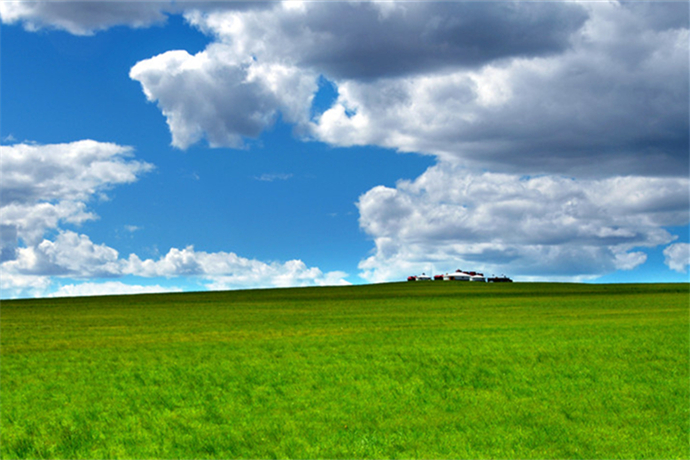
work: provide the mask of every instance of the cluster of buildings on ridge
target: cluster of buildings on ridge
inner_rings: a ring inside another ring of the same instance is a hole
[[[463,281],[486,282],[512,282],[512,280],[506,276],[485,278],[483,274],[472,271],[466,272],[459,269],[452,273],[447,273],[443,275],[436,275],[432,277],[422,273],[422,275],[408,277],[406,281],[429,281],[433,280],[454,281]]]

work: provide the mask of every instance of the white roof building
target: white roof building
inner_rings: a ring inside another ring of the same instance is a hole
[[[468,273],[462,272],[455,272],[448,274],[444,275],[444,280],[469,281],[471,277]]]

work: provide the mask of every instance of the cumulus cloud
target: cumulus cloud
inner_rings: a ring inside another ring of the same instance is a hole
[[[95,244],[85,235],[80,235],[71,231],[61,231],[53,241],[45,239],[39,245],[19,249],[20,254],[14,266],[16,270],[23,274],[29,274],[59,276],[68,276],[84,278],[89,277],[102,277],[115,276],[121,271],[117,251],[103,244]]]
[[[361,228],[375,241],[375,254],[360,263],[363,277],[372,281],[396,279],[416,271],[445,271],[457,268],[472,268],[487,272],[510,272],[515,275],[563,277],[594,277],[617,270],[630,270],[646,261],[646,255],[634,248],[651,247],[670,243],[674,238],[663,227],[682,224],[688,221],[688,178],[621,177],[583,180],[553,176],[528,177],[487,172],[475,173],[448,163],[442,163],[430,168],[415,181],[400,181],[395,188],[379,186],[362,195],[358,202]]]
[[[0,10],[4,22],[56,26],[81,34],[116,24],[143,25],[159,20],[167,14],[183,14],[189,23],[210,36],[214,42],[195,56],[183,50],[173,50],[140,62],[131,69],[130,77],[140,82],[148,100],[157,102],[170,127],[173,145],[183,149],[205,138],[212,147],[242,147],[244,138],[256,137],[279,117],[296,126],[296,134],[340,146],[372,145],[433,155],[468,166],[512,173],[548,173],[584,176],[629,175],[688,175],[688,121],[688,8],[681,2],[613,2],[570,3],[538,2],[256,2],[247,4],[239,2],[9,2]],[[339,89],[337,102],[312,122],[310,109],[319,76],[324,75]]]
[[[38,244],[46,230],[57,228],[60,223],[78,224],[97,217],[87,208],[88,202],[96,196],[102,196],[114,186],[134,182],[143,174],[153,168],[151,164],[134,160],[132,148],[109,143],[86,140],[71,143],[42,145],[34,144],[1,145],[0,168],[3,177],[0,186],[0,219],[3,225],[2,238],[3,258],[10,256],[20,239],[28,246]]]
[[[403,151],[430,154],[471,167],[516,173],[534,172],[590,176],[623,175],[688,175],[688,10],[681,3],[637,4],[620,3],[462,2],[379,3],[359,2],[313,2],[289,9],[282,3],[260,11],[205,11],[201,8],[186,11],[186,20],[216,40],[204,51],[192,57],[183,51],[173,51],[138,63],[131,72],[150,100],[157,101],[168,121],[175,145],[184,148],[206,136],[211,146],[242,146],[242,137],[256,137],[281,113],[303,136],[339,146],[376,145]],[[338,87],[337,101],[311,124],[307,117],[319,75],[324,75]]]
[[[690,266],[690,244],[686,243],[675,243],[664,249],[663,253],[665,257],[665,264],[672,270],[682,273],[687,273],[688,266]]]
[[[176,147],[185,148],[205,137],[212,147],[227,146],[241,149],[244,137],[257,137],[263,130],[272,125],[279,113],[288,122],[302,125],[308,121],[311,101],[317,88],[315,75],[283,64],[257,62],[250,56],[239,56],[226,46],[213,45],[195,55],[191,55],[185,51],[171,51],[137,63],[130,71],[130,77],[141,83],[144,92],[150,101],[156,101],[167,120],[173,138],[172,143]]]
[[[195,250],[190,246],[183,249],[172,248],[166,255],[156,260],[151,259],[141,260],[137,255],[131,255],[123,265],[122,273],[148,277],[195,276],[211,280],[210,289],[249,287],[278,287],[335,284],[347,283],[343,278],[348,275],[342,272],[331,272],[324,274],[316,267],[309,267],[300,260],[293,260],[282,263],[278,262],[269,263],[241,257],[234,253],[223,252],[209,253]]]
[[[582,28],[571,36],[571,47],[556,55],[493,61],[481,67],[374,81],[350,80],[339,82],[339,95],[335,105],[323,113],[314,129],[315,138],[337,145],[378,145],[403,151],[431,153],[445,160],[503,172],[568,174],[582,176],[625,175],[688,175],[688,21],[651,23],[620,4],[589,3],[590,18]],[[651,10],[687,18],[687,8],[665,4]]]
[[[87,279],[117,278],[129,275],[147,278],[167,278],[190,277],[203,281],[210,290],[268,287],[311,286],[349,284],[345,279],[346,273],[338,271],[323,273],[318,267],[309,267],[300,260],[267,263],[253,259],[244,258],[230,252],[220,252],[210,253],[196,250],[191,246],[181,249],[173,248],[165,255],[157,259],[142,259],[135,254],[130,254],[128,258],[122,258],[117,250],[106,245],[93,243],[88,236],[69,231],[61,231],[53,241],[46,239],[34,246],[19,248],[17,257],[2,264],[3,291],[9,296],[27,292],[44,292],[49,287],[51,278]],[[57,291],[57,295],[94,295],[98,293],[125,293],[129,289],[140,289],[113,280],[107,284],[91,282],[64,286]]]

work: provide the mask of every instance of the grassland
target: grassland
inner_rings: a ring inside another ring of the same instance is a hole
[[[363,286],[40,300],[3,301],[0,313],[1,457],[6,458],[679,458],[690,458],[690,301],[688,284],[649,285],[497,284],[430,282]]]

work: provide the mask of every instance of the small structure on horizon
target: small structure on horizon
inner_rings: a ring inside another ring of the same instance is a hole
[[[444,280],[463,281],[470,281],[471,277],[472,276],[468,273],[464,272],[460,270],[456,270],[456,272],[444,275]]]
[[[429,281],[433,280],[438,281],[442,280],[445,281],[461,281],[484,282],[489,282],[493,283],[498,282],[512,282],[512,280],[504,275],[497,277],[495,275],[489,278],[485,278],[484,274],[473,271],[469,271],[467,272],[459,269],[454,272],[441,275],[435,275],[432,277],[423,273],[421,275],[411,276],[407,277],[407,281]]]
[[[492,277],[487,280],[489,283],[506,282],[512,282],[512,279],[509,278],[504,275],[501,275],[501,277]]]

